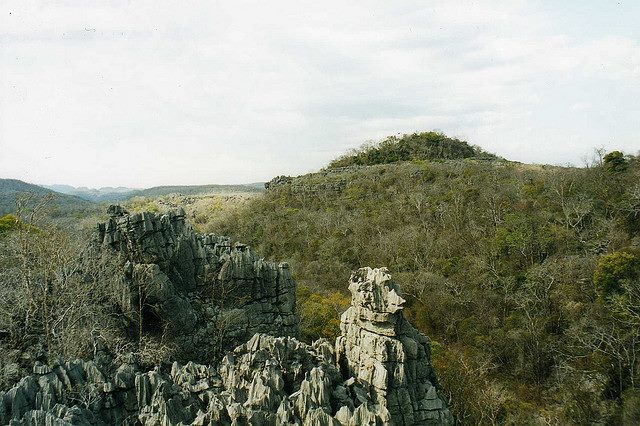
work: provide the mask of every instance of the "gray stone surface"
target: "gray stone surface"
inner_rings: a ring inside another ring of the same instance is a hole
[[[132,323],[136,322],[141,300],[144,306],[143,327],[146,331],[173,336],[184,354],[183,359],[210,363],[220,351],[228,350],[246,341],[255,333],[267,333],[277,336],[298,336],[299,332],[295,301],[295,283],[286,262],[278,264],[263,260],[246,245],[232,242],[228,237],[196,233],[185,219],[185,211],[180,208],[162,215],[147,212],[130,214],[120,206],[110,206],[108,212],[111,218],[105,223],[98,224],[96,238],[98,253],[116,252],[123,255],[126,260],[123,271],[125,285],[122,292],[121,307]],[[219,343],[211,344],[217,338]]]
[[[431,363],[430,347],[428,339],[417,331],[404,317],[402,313],[404,300],[386,268],[375,269],[363,268],[352,274],[349,287],[352,294],[351,307],[341,316],[341,333],[336,342],[337,361],[345,374],[351,375],[364,386],[374,402],[388,409],[394,424],[400,425],[453,424],[453,419],[444,402],[437,394],[437,382]]]
[[[57,361],[49,365],[36,362],[31,373],[8,389],[0,390],[0,424],[40,426],[45,425],[271,425],[331,426],[384,425],[452,425],[453,419],[437,390],[437,382],[431,365],[429,341],[406,321],[402,312],[404,301],[386,269],[363,268],[352,274],[349,287],[352,293],[352,305],[341,317],[341,333],[334,345],[322,338],[310,345],[282,333],[283,327],[298,326],[264,319],[279,313],[279,304],[284,304],[288,312],[294,312],[293,283],[285,265],[276,265],[257,258],[244,246],[217,248],[212,244],[207,250],[221,250],[213,258],[222,265],[216,270],[218,288],[227,287],[226,300],[233,304],[245,327],[262,330],[231,350],[218,363],[207,365],[193,362],[164,364],[144,372],[134,362],[135,356],[124,355],[118,365],[102,365],[84,360]],[[156,315],[177,331],[189,330],[197,336],[197,325],[190,327],[188,315],[200,316],[200,301],[182,290],[183,284],[172,279],[168,270],[171,260],[156,258],[154,263],[137,263],[131,256],[125,269],[131,280],[146,283],[147,298],[154,301]],[[101,244],[117,244],[137,232],[125,227],[116,239],[119,227],[104,233]],[[164,220],[150,216],[135,223],[151,229]],[[212,334],[204,345],[217,344]],[[127,214],[115,208],[121,221]],[[177,253],[176,249],[163,246],[167,253]],[[184,317],[170,319],[177,312]],[[196,286],[203,286],[197,277]]]
[[[217,367],[201,365],[190,362],[183,366],[174,362],[170,369],[157,368],[151,371],[141,372],[133,365],[122,363],[112,375],[103,374],[93,363],[78,360],[54,365],[50,373],[29,375],[5,393],[0,393],[0,424],[21,425],[120,424],[167,425],[193,424],[202,425],[273,425],[288,424],[311,425],[334,425],[387,424],[389,416],[384,407],[376,407],[356,381],[345,384],[334,362],[331,346],[325,340],[317,345],[318,350],[291,337],[275,337],[257,333],[246,343],[227,354]],[[369,423],[361,423],[366,418]]]

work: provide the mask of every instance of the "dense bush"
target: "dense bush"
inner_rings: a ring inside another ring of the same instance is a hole
[[[329,170],[297,178],[241,206],[220,211],[203,226],[214,232],[227,234],[251,244],[268,257],[288,260],[300,285],[315,290],[300,301],[305,337],[309,339],[332,334],[321,325],[328,322],[330,308],[319,309],[328,294],[345,293],[350,271],[362,266],[387,266],[401,285],[408,301],[406,312],[411,321],[439,344],[433,357],[455,413],[468,424],[547,422],[556,424],[617,423],[633,397],[640,371],[634,358],[640,354],[640,292],[625,262],[638,246],[640,235],[635,224],[640,212],[640,166],[635,158],[625,157],[627,168],[614,174],[602,160],[586,168],[566,168],[517,164],[504,161],[487,162],[468,159],[429,162],[412,158],[414,152],[403,148],[442,136],[431,134],[424,140],[421,135],[393,139],[332,163]],[[600,298],[596,289],[622,286],[624,297]],[[467,157],[471,152],[459,145],[460,151],[443,149],[441,157]],[[367,167],[343,169],[337,167],[355,164],[375,164]],[[627,407],[624,416],[636,415]]]
[[[615,252],[601,256],[598,260],[597,266],[594,272],[593,281],[601,295],[606,296],[621,292],[622,288],[621,281],[629,279],[633,279],[637,277],[640,264],[638,260],[633,254],[625,252]]]
[[[19,223],[17,219],[14,215],[8,214],[1,217],[0,218],[0,234],[16,229]]]
[[[624,172],[628,166],[627,161],[623,153],[619,151],[612,151],[604,156],[603,162],[608,171],[612,173],[617,173]]]
[[[322,292],[315,292],[301,282],[297,289],[297,294],[298,312],[300,316],[302,332],[304,340],[311,341],[320,338],[326,338],[333,341],[340,333],[340,316],[350,304],[350,298],[342,293],[336,291]]]
[[[421,133],[406,134],[400,137],[392,136],[377,143],[367,144],[329,163],[328,169],[358,165],[371,165],[392,163],[400,161],[421,160],[435,160],[458,159],[471,157],[489,159],[496,159],[497,157],[483,151],[478,147],[471,146],[466,142],[453,138],[448,137],[440,132],[425,132]]]

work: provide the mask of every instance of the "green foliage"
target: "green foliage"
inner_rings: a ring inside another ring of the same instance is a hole
[[[0,235],[7,232],[17,229],[19,225],[18,219],[14,215],[8,214],[0,217]]]
[[[134,197],[124,204],[126,209],[132,212],[144,212],[142,211],[157,213],[167,209],[168,206],[163,209],[160,206],[158,200],[152,198],[144,197]]]
[[[346,296],[338,291],[332,291],[324,293],[311,292],[311,289],[303,284],[298,284],[297,294],[298,310],[301,320],[301,331],[304,337],[307,341],[311,341],[321,338],[326,338],[332,341],[339,335],[340,316],[350,304],[350,297]]]
[[[361,166],[393,163],[401,161],[437,160],[471,158],[497,159],[494,155],[486,153],[477,147],[472,147],[466,142],[454,138],[450,138],[439,132],[425,132],[421,133],[406,134],[400,137],[392,136],[378,143],[364,145],[358,149],[330,163],[328,169],[357,165]]]
[[[454,411],[458,420],[463,424],[473,424],[476,419],[485,419],[486,424],[496,424],[504,421],[508,403],[506,394],[503,389],[492,389],[488,379],[488,370],[485,366],[475,365],[474,360],[462,351],[452,348],[447,348],[438,342],[431,340],[432,352],[432,362],[437,371],[439,379],[451,404],[450,409]]]
[[[603,163],[607,170],[611,173],[619,173],[623,172],[627,169],[628,163],[623,153],[619,151],[613,151],[603,156]]]
[[[640,265],[639,261],[633,254],[622,251],[604,255],[599,258],[593,276],[593,281],[599,293],[603,296],[608,296],[621,292],[622,288],[621,284],[623,280],[632,279],[638,276]]]
[[[632,354],[640,355],[639,335],[640,291],[634,292],[634,280],[622,279],[624,298],[605,306],[597,296],[594,275],[599,259],[634,245],[639,241],[627,218],[638,213],[636,188],[640,172],[640,163],[630,159],[626,172],[613,175],[604,167],[564,168],[465,159],[467,148],[414,157],[419,147],[437,136],[397,138],[334,162],[326,171],[297,178],[236,208],[225,210],[202,228],[244,241],[269,258],[289,261],[299,283],[314,289],[299,299],[306,339],[332,335],[338,330],[329,321],[337,316],[324,304],[329,294],[344,292],[350,272],[362,266],[388,266],[407,298],[406,316],[422,331],[442,344],[434,359],[446,392],[452,396],[454,412],[468,424],[499,423],[521,424],[535,417],[547,423],[582,424],[589,421],[609,423],[613,412],[620,412],[622,391],[637,386],[640,376]],[[600,270],[619,278],[616,272],[603,265]],[[352,164],[375,164],[366,167],[340,168]],[[437,156],[459,160],[433,161]]]
[[[623,395],[622,423],[624,425],[628,425],[628,426],[640,424],[640,389],[628,389]]]

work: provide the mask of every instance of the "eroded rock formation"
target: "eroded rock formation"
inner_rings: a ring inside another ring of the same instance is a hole
[[[181,208],[163,215],[145,212],[131,215],[120,206],[110,206],[110,220],[97,226],[97,244],[102,250],[107,249],[120,253],[125,259],[122,309],[134,322],[138,321],[135,314],[142,308],[143,329],[173,335],[187,360],[211,361],[212,340],[217,339],[226,351],[246,341],[255,333],[268,333],[275,336],[298,336],[298,319],[295,308],[295,283],[286,263],[277,264],[263,260],[246,245],[238,243],[233,244],[229,238],[212,234],[203,235],[195,232],[185,220],[185,212]]]
[[[159,367],[143,373],[134,362],[122,364],[108,374],[91,361],[57,362],[51,367],[36,363],[33,373],[4,394],[0,391],[0,423],[15,425],[128,424],[163,425],[283,425],[287,424],[329,426],[384,425],[452,425],[454,420],[437,392],[437,382],[430,361],[429,341],[406,321],[402,314],[403,300],[386,269],[363,268],[354,273],[351,278],[352,306],[343,314],[341,324],[342,335],[338,337],[335,346],[322,339],[308,345],[290,337],[275,337],[265,334],[256,334],[248,341],[227,354],[217,366],[206,366],[190,362],[182,366],[175,361],[171,367]]]
[[[217,368],[193,363],[182,365],[175,363],[168,369],[158,368],[144,373],[134,364],[124,363],[109,375],[104,374],[92,361],[56,362],[52,368],[37,363],[32,374],[5,393],[0,392],[0,423],[14,425],[59,425],[120,424],[169,425],[189,424],[198,425],[284,425],[288,424],[321,425],[381,425],[389,423],[389,416],[384,407],[376,406],[360,383],[352,379],[345,381],[335,366],[332,345],[325,341],[317,341],[311,346],[290,338],[256,334],[253,338],[227,355]]]
[[[352,296],[352,306],[341,316],[341,333],[334,345],[323,339],[308,345],[297,340],[298,322],[295,312],[295,284],[285,263],[278,265],[259,259],[245,244],[231,244],[228,238],[195,233],[185,221],[181,210],[161,216],[147,213],[131,215],[119,207],[110,208],[111,220],[98,226],[97,253],[120,254],[123,266],[122,312],[139,311],[146,323],[158,321],[163,330],[172,333],[180,347],[181,360],[141,369],[134,354],[120,354],[118,359],[70,360],[58,360],[48,365],[36,363],[31,374],[0,394],[0,424],[49,426],[122,424],[127,425],[287,425],[342,426],[373,425],[450,425],[454,420],[437,391],[438,384],[431,363],[429,340],[408,323],[403,315],[403,297],[386,269],[363,268],[353,273],[349,285]],[[210,348],[223,343],[224,358],[209,358]],[[212,325],[211,319],[224,319],[224,328]],[[211,364],[191,362],[198,358],[211,359]]]
[[[346,375],[352,375],[364,386],[374,402],[388,410],[394,424],[402,425],[427,424],[452,424],[453,420],[444,402],[437,394],[437,380],[431,364],[430,345],[428,339],[414,328],[402,315],[404,299],[399,295],[399,288],[392,280],[386,268],[377,269],[363,268],[352,274],[349,286],[352,296],[351,307],[341,316],[341,333],[336,342],[337,361]]]

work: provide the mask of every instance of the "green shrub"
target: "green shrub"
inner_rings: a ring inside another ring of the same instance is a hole
[[[18,220],[14,215],[8,214],[1,217],[0,218],[0,234],[2,234],[15,229],[19,226],[18,225],[19,221]]]
[[[609,172],[614,173],[621,173],[627,169],[628,163],[623,153],[619,151],[612,151],[604,156],[603,160],[605,167]]]
[[[392,163],[403,161],[460,159],[476,157],[496,159],[497,157],[458,139],[448,137],[441,132],[431,132],[407,134],[400,137],[392,136],[378,143],[366,144],[330,163],[328,169],[358,165],[372,165]]]
[[[638,275],[638,259],[632,254],[620,251],[604,255],[599,258],[593,276],[593,281],[599,294],[606,296],[622,292],[621,281],[627,279],[632,279]]]
[[[321,338],[326,338],[332,341],[340,334],[340,316],[350,304],[350,298],[342,293],[335,291],[324,294],[312,292],[309,288],[302,284],[298,284],[298,309],[301,319],[301,330],[304,337],[307,341],[311,341]]]

